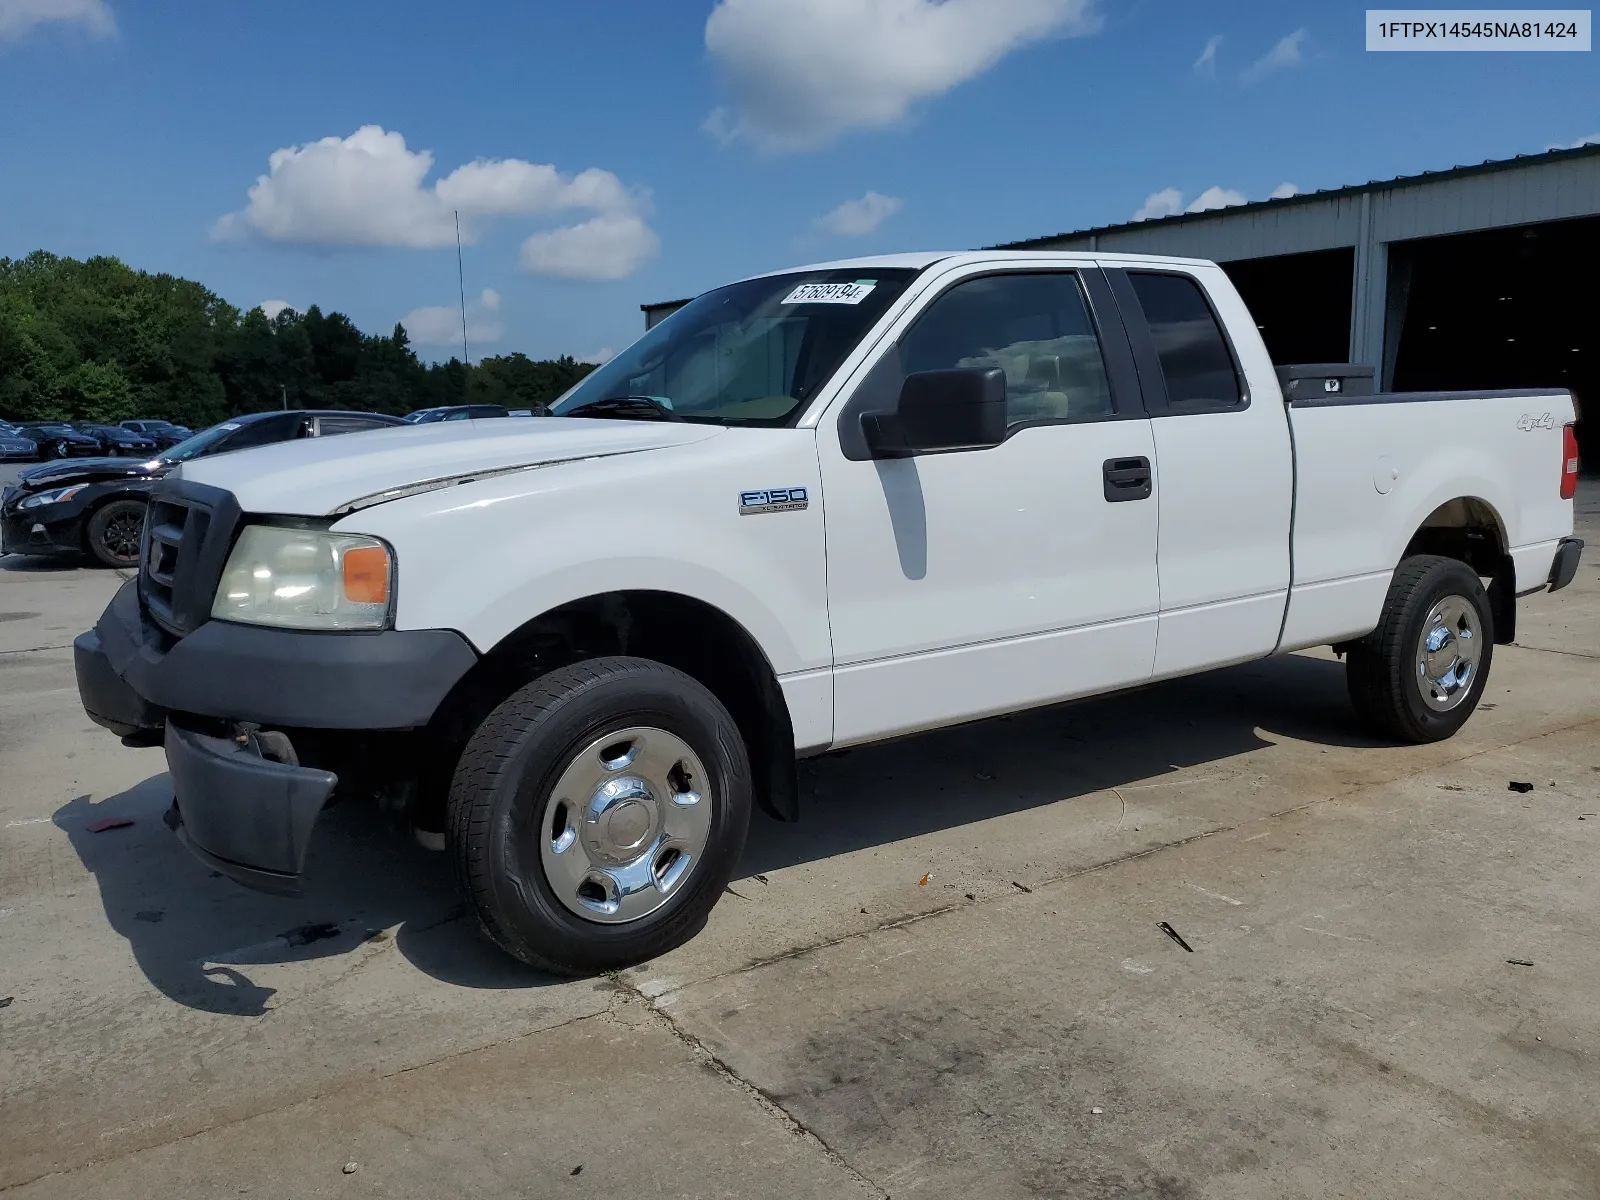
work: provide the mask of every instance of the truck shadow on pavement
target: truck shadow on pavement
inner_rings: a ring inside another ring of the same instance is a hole
[[[1159,779],[1174,771],[1236,758],[1271,745],[1263,733],[1329,746],[1376,745],[1356,732],[1339,662],[1290,656],[1117,695],[936,732],[801,763],[802,822],[787,826],[757,814],[736,877],[740,878],[1052,804],[1111,788]],[[423,851],[360,803],[336,805],[320,818],[307,865],[305,897],[291,900],[254,893],[217,875],[191,856],[160,819],[172,800],[168,778],[164,773],[97,804],[78,796],[53,815],[98,884],[105,913],[153,985],[179,1004],[208,1012],[252,1016],[264,1013],[275,990],[252,981],[259,969],[352,955],[368,943],[393,936],[396,948],[414,967],[440,980],[469,988],[516,988],[560,982],[517,964],[487,941],[455,891],[446,855]],[[88,827],[106,817],[130,819],[134,824],[93,834]]]
[[[279,965],[353,956],[369,944],[389,940],[417,968],[438,979],[466,987],[511,989],[557,981],[517,964],[477,932],[474,919],[457,897],[446,856],[422,850],[389,826],[375,809],[361,804],[338,804],[321,815],[307,864],[305,896],[289,899],[256,893],[218,875],[192,856],[161,820],[172,800],[169,777],[163,773],[96,804],[83,795],[56,810],[53,818],[97,882],[108,922],[127,942],[141,970],[156,988],[179,1004],[206,1012],[251,1016],[263,1014],[276,990],[253,981]],[[106,818],[130,818],[134,824],[92,833],[89,827]]]
[[[1269,747],[1266,733],[1327,747],[1380,746],[1358,730],[1347,695],[1342,661],[1290,655],[1132,690],[827,755],[801,763],[801,819],[788,826],[757,814],[736,877],[740,878],[1060,802],[1112,788],[1153,782],[1182,769],[1221,763]]]

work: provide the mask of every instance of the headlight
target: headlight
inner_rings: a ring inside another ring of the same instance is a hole
[[[386,545],[375,538],[316,530],[252,524],[244,529],[231,553],[212,607],[212,617],[244,623],[317,630],[363,630],[384,628],[389,618],[392,589],[393,559]]]
[[[88,486],[88,483],[36,493],[21,500],[18,505],[19,508],[35,508],[57,503],[65,502]]]

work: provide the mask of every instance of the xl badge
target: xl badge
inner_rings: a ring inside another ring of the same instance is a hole
[[[744,515],[797,511],[806,509],[808,505],[808,495],[806,487],[791,487],[740,492],[739,497],[739,514]]]

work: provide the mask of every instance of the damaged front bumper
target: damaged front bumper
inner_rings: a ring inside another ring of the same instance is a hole
[[[247,732],[225,739],[189,730],[168,719],[164,745],[175,796],[167,821],[195,856],[225,876],[258,890],[290,897],[301,893],[301,876],[315,822],[339,780],[333,772],[265,758],[256,739]]]
[[[336,771],[299,762],[289,736],[317,745],[424,727],[447,695],[478,659],[461,635],[441,630],[364,633],[309,633],[210,621],[180,639],[155,626],[141,606],[135,584],[129,583],[114,598],[94,628],[75,639],[74,656],[80,699],[89,717],[134,745],[164,744],[176,801],[168,819],[190,850],[215,870],[247,886],[281,895],[296,895],[317,816],[339,783]]]

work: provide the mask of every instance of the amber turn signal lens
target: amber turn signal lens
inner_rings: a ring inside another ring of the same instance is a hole
[[[379,547],[364,547],[347,550],[343,557],[343,586],[346,599],[353,603],[387,604],[389,594],[390,563],[387,551]]]

